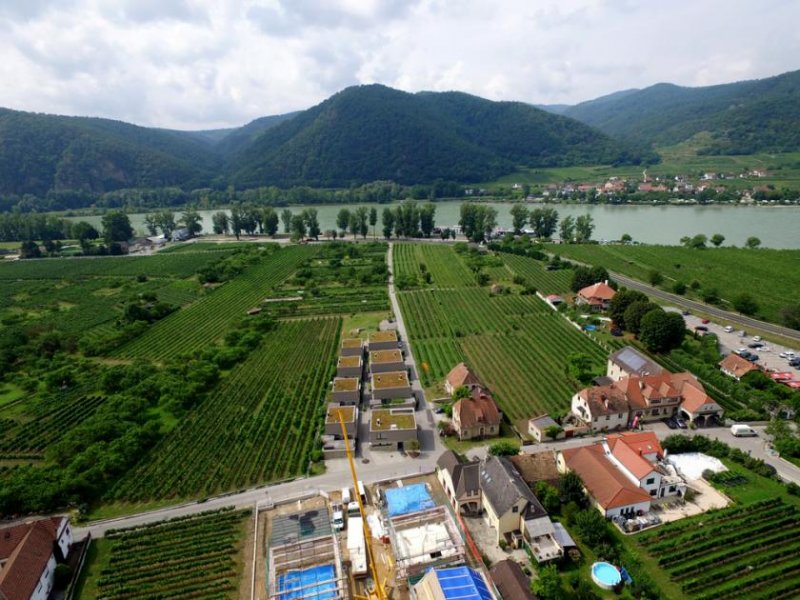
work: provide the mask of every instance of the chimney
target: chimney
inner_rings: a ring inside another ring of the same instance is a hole
[[[645,383],[641,378],[638,383],[639,383],[639,388],[640,390],[644,390],[645,386]]]

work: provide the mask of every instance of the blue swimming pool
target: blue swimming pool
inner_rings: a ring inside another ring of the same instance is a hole
[[[621,582],[621,575],[617,568],[606,562],[597,562],[592,565],[591,570],[592,578],[595,583],[602,588],[608,590],[612,589]]]
[[[392,517],[411,513],[432,508],[436,506],[429,493],[426,484],[420,483],[399,487],[388,488],[383,492],[386,498],[388,514]]]
[[[334,565],[323,565],[302,570],[291,570],[278,577],[279,600],[309,599],[320,600],[331,600],[337,598]]]

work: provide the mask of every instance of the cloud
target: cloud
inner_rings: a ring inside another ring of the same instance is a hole
[[[146,125],[185,128],[206,128],[238,125],[257,117],[305,108],[352,84],[379,82],[409,91],[457,89],[494,99],[547,103],[573,103],[615,91],[669,81],[683,85],[707,85],[772,75],[797,68],[800,40],[794,24],[800,20],[800,7],[795,3],[767,0],[733,9],[723,0],[639,4],[632,0],[507,0],[495,3],[474,0],[105,0],[4,0],[0,5],[0,42],[4,48],[0,80],[13,83],[0,86],[0,105],[24,110],[111,117]]]

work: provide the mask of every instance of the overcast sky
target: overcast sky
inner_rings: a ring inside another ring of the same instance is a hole
[[[705,85],[769,76],[800,68],[800,2],[791,0],[326,0],[0,0],[0,106],[32,111],[108,117],[148,125],[188,129],[236,126],[260,116],[307,108],[349,85],[377,82],[405,90],[460,90],[497,100],[518,100],[535,103],[574,103],[615,91],[667,81],[685,85]]]

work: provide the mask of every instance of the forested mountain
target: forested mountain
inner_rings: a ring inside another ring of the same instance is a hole
[[[745,154],[760,152],[800,151],[800,70],[769,78],[705,87],[689,88],[663,83],[639,90],[627,90],[578,104],[565,109],[558,107],[557,112],[579,120],[610,135],[639,143],[666,145],[682,142],[701,132],[710,133],[710,140],[698,150],[707,154]]]
[[[228,155],[238,151],[269,129],[278,125],[296,116],[299,112],[285,113],[287,114],[265,116],[254,120],[241,127],[230,130],[216,142],[216,150],[223,155]]]
[[[177,185],[191,188],[206,186],[219,170],[221,162],[209,142],[182,132],[140,127],[117,121],[104,119],[47,115],[0,109],[0,193],[42,195],[49,191],[80,190],[96,192],[135,187],[159,187]]]
[[[343,186],[377,180],[390,180],[402,183],[423,183],[439,179],[466,182],[490,179],[512,171],[519,165],[542,166],[639,161],[641,156],[606,136],[573,120],[552,115],[526,104],[513,102],[494,102],[457,92],[410,94],[379,85],[350,87],[314,107],[266,131],[230,159],[227,172],[237,186],[246,187],[268,182],[277,185]]]

